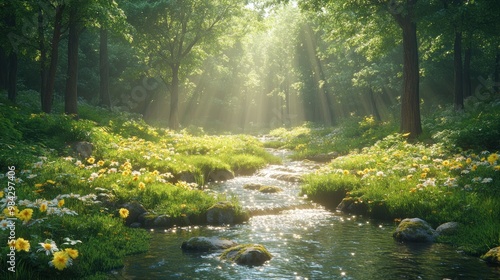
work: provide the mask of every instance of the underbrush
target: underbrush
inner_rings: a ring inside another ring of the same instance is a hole
[[[269,135],[276,139],[265,143],[267,147],[280,148],[284,148],[292,150],[295,152],[293,156],[294,159],[302,159],[321,154],[327,154],[331,152],[338,154],[346,154],[353,150],[372,145],[377,141],[383,138],[387,135],[396,131],[396,125],[392,122],[386,122],[376,121],[373,116],[368,116],[364,117],[354,117],[343,121],[339,126],[332,128],[310,123],[306,123],[302,126],[291,129],[279,128],[271,131]]]
[[[419,143],[408,143],[403,135],[392,134],[370,147],[335,159],[326,167],[306,177],[302,192],[318,202],[329,194],[344,194],[365,205],[367,215],[382,219],[398,220],[409,217],[419,217],[429,222],[435,227],[442,223],[454,221],[464,225],[457,236],[442,241],[452,242],[462,249],[474,254],[484,253],[488,248],[500,245],[500,183],[500,167],[497,152],[484,151],[478,154],[473,152],[450,153],[443,144],[426,145]],[[335,207],[338,201],[330,205]]]
[[[32,101],[34,92],[20,93],[18,105],[10,104],[8,100],[0,99],[0,167],[2,171],[0,178],[5,189],[0,192],[0,240],[7,241],[9,236],[15,233],[14,242],[0,248],[0,261],[5,264],[12,246],[16,262],[16,273],[17,279],[72,279],[88,277],[98,279],[107,271],[122,266],[124,255],[148,251],[149,235],[146,230],[128,228],[125,221],[128,212],[123,210],[123,205],[130,202],[138,202],[154,215],[163,215],[170,218],[177,226],[203,222],[208,208],[221,201],[231,201],[236,207],[237,215],[242,215],[242,209],[234,198],[215,194],[203,189],[213,171],[223,171],[227,174],[242,172],[252,172],[271,162],[278,163],[279,159],[270,155],[254,137],[242,135],[211,136],[190,134],[188,130],[179,132],[149,126],[136,115],[109,111],[82,103],[80,119],[76,120],[66,115],[40,113]],[[72,143],[86,141],[92,143],[93,150],[91,155],[83,156],[73,150]],[[7,275],[7,269],[4,265],[0,274]],[[16,217],[15,229],[9,221]]]

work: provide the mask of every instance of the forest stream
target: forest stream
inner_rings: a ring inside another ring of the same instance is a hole
[[[290,161],[286,159],[287,151],[272,151],[283,158],[283,165],[271,165],[252,176],[237,177],[222,183],[212,184],[208,186],[213,191],[226,193],[237,197],[245,209],[257,214],[246,223],[222,227],[206,226],[178,227],[165,230],[157,230],[153,231],[149,252],[139,255],[130,256],[126,259],[124,268],[113,272],[109,279],[327,279],[500,279],[500,269],[489,266],[478,258],[466,255],[450,246],[442,244],[403,244],[395,241],[391,235],[397,224],[384,222],[328,211],[299,197],[300,187],[299,182],[288,182],[290,178],[312,171],[320,165],[307,161]],[[219,237],[233,240],[239,243],[258,243],[264,245],[274,257],[262,266],[254,267],[242,266],[227,262],[223,262],[218,259],[220,252],[208,253],[184,253],[180,247],[183,241],[196,236]],[[243,189],[243,185],[257,183],[280,187],[283,191],[272,194]],[[288,181],[281,180],[286,177]]]

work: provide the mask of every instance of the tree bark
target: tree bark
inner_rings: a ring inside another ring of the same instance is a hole
[[[173,130],[177,130],[179,128],[178,111],[178,107],[179,85],[179,64],[173,64],[171,65],[172,75],[171,92],[170,105],[169,128]]]
[[[5,49],[0,46],[0,90],[4,89],[7,90],[8,86],[8,78],[9,68],[8,61],[9,63],[8,56],[8,55]]]
[[[72,6],[70,10],[69,23],[68,51],[68,65],[66,86],[65,103],[65,113],[69,115],[73,115],[77,118],[78,117],[77,94],[78,68],[78,38],[79,40],[77,17],[77,12],[76,7]]]
[[[111,107],[111,103],[109,93],[109,69],[108,46],[108,32],[106,28],[101,27],[100,32],[100,89],[99,102],[101,106],[107,107]]]
[[[17,91],[17,78],[18,60],[17,53],[13,51],[12,51],[9,56],[9,63],[8,84],[8,98],[10,101],[14,102],[16,101]]]
[[[463,79],[463,75],[462,52],[462,31],[455,31],[454,48],[454,110],[458,111],[462,110],[464,106]]]
[[[44,95],[42,105],[42,110],[47,113],[51,112],[53,101],[53,94],[55,86],[55,80],[57,68],[58,60],[58,54],[59,44],[61,36],[62,22],[62,18],[64,7],[62,6],[57,6],[56,11],[53,34],[52,38],[51,43],[50,64],[48,70],[45,77],[46,79],[45,83],[44,83],[46,87],[44,91]]]
[[[472,96],[472,91],[471,70],[471,62],[472,50],[470,44],[469,44],[466,49],[464,55],[464,73],[463,71],[464,78],[463,76],[464,82],[464,89],[463,93],[464,99],[468,97]]]
[[[406,0],[406,11],[403,13],[392,13],[402,30],[403,34],[403,51],[404,55],[403,76],[403,92],[401,98],[401,120],[400,131],[403,133],[410,133],[409,138],[417,138],[422,132],[420,110],[419,85],[419,68],[418,55],[417,30],[416,24],[413,20],[413,14],[417,0]]]
[[[494,80],[494,84],[493,88],[495,93],[496,93],[500,92],[500,50],[497,50],[496,58],[495,61]]]

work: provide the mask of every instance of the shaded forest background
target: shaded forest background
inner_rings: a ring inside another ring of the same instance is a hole
[[[460,112],[474,101],[485,101],[497,91],[500,83],[500,2],[493,0],[438,0],[428,1],[406,0],[313,1],[173,0],[139,1],[115,0],[12,1],[2,0],[0,13],[2,36],[0,40],[0,85],[14,102],[19,91],[27,92],[40,100],[40,109],[47,113],[65,113],[78,116],[78,102],[86,102],[116,110],[140,113],[147,122],[175,129],[192,125],[204,127],[208,131],[256,132],[283,126],[297,126],[306,121],[331,125],[350,117],[372,115],[376,120],[402,122],[401,131],[418,134],[419,116],[451,103]],[[407,36],[413,27],[416,37],[416,58],[410,66]],[[416,112],[405,121],[405,94],[411,94],[410,108]]]

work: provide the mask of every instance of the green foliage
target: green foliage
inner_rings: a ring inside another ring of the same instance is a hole
[[[117,213],[119,208],[125,203],[136,201],[155,215],[166,215],[177,224],[206,223],[206,211],[217,202],[230,201],[236,207],[237,215],[243,216],[243,210],[235,199],[201,190],[208,174],[217,170],[233,171],[238,169],[249,168],[257,169],[270,162],[280,161],[267,153],[260,142],[253,137],[241,135],[227,136],[216,136],[181,134],[148,125],[143,121],[129,114],[110,112],[85,104],[80,121],[59,114],[47,115],[23,105],[9,106],[2,99],[0,109],[3,126],[0,159],[0,166],[6,173],[7,167],[16,166],[16,176],[15,181],[18,210],[26,214],[32,209],[31,217],[24,223],[20,221],[16,228],[16,236],[31,242],[31,250],[18,252],[18,276],[24,279],[53,279],[100,278],[103,272],[123,265],[122,260],[125,255],[141,252],[147,249],[148,235],[144,230],[127,228]],[[77,249],[80,255],[62,270],[58,270],[48,265],[54,256],[37,251],[46,239],[53,240],[59,248]],[[95,148],[90,158],[74,158],[66,147],[71,141],[89,140]],[[75,245],[62,245],[66,237],[82,242]],[[3,246],[0,259],[4,263],[8,248]],[[190,173],[198,183],[181,181],[184,177],[190,180]],[[7,240],[7,231],[0,231],[0,239]],[[0,212],[0,221],[5,219],[6,212]],[[83,119],[86,115],[93,120]],[[26,97],[21,94],[20,101]]]
[[[378,218],[395,219],[410,217],[420,217],[435,226],[445,222],[454,221],[466,225],[459,237],[449,239],[453,243],[463,247],[469,252],[480,253],[484,248],[498,245],[500,209],[499,190],[497,182],[500,181],[499,154],[492,152],[483,152],[482,156],[469,152],[453,153],[443,144],[424,145],[419,143],[408,143],[403,135],[393,134],[369,147],[332,160],[328,167],[321,169],[306,177],[302,192],[312,199],[335,208],[341,195],[358,199],[367,205],[368,213]],[[472,239],[465,238],[472,235],[476,236]]]

